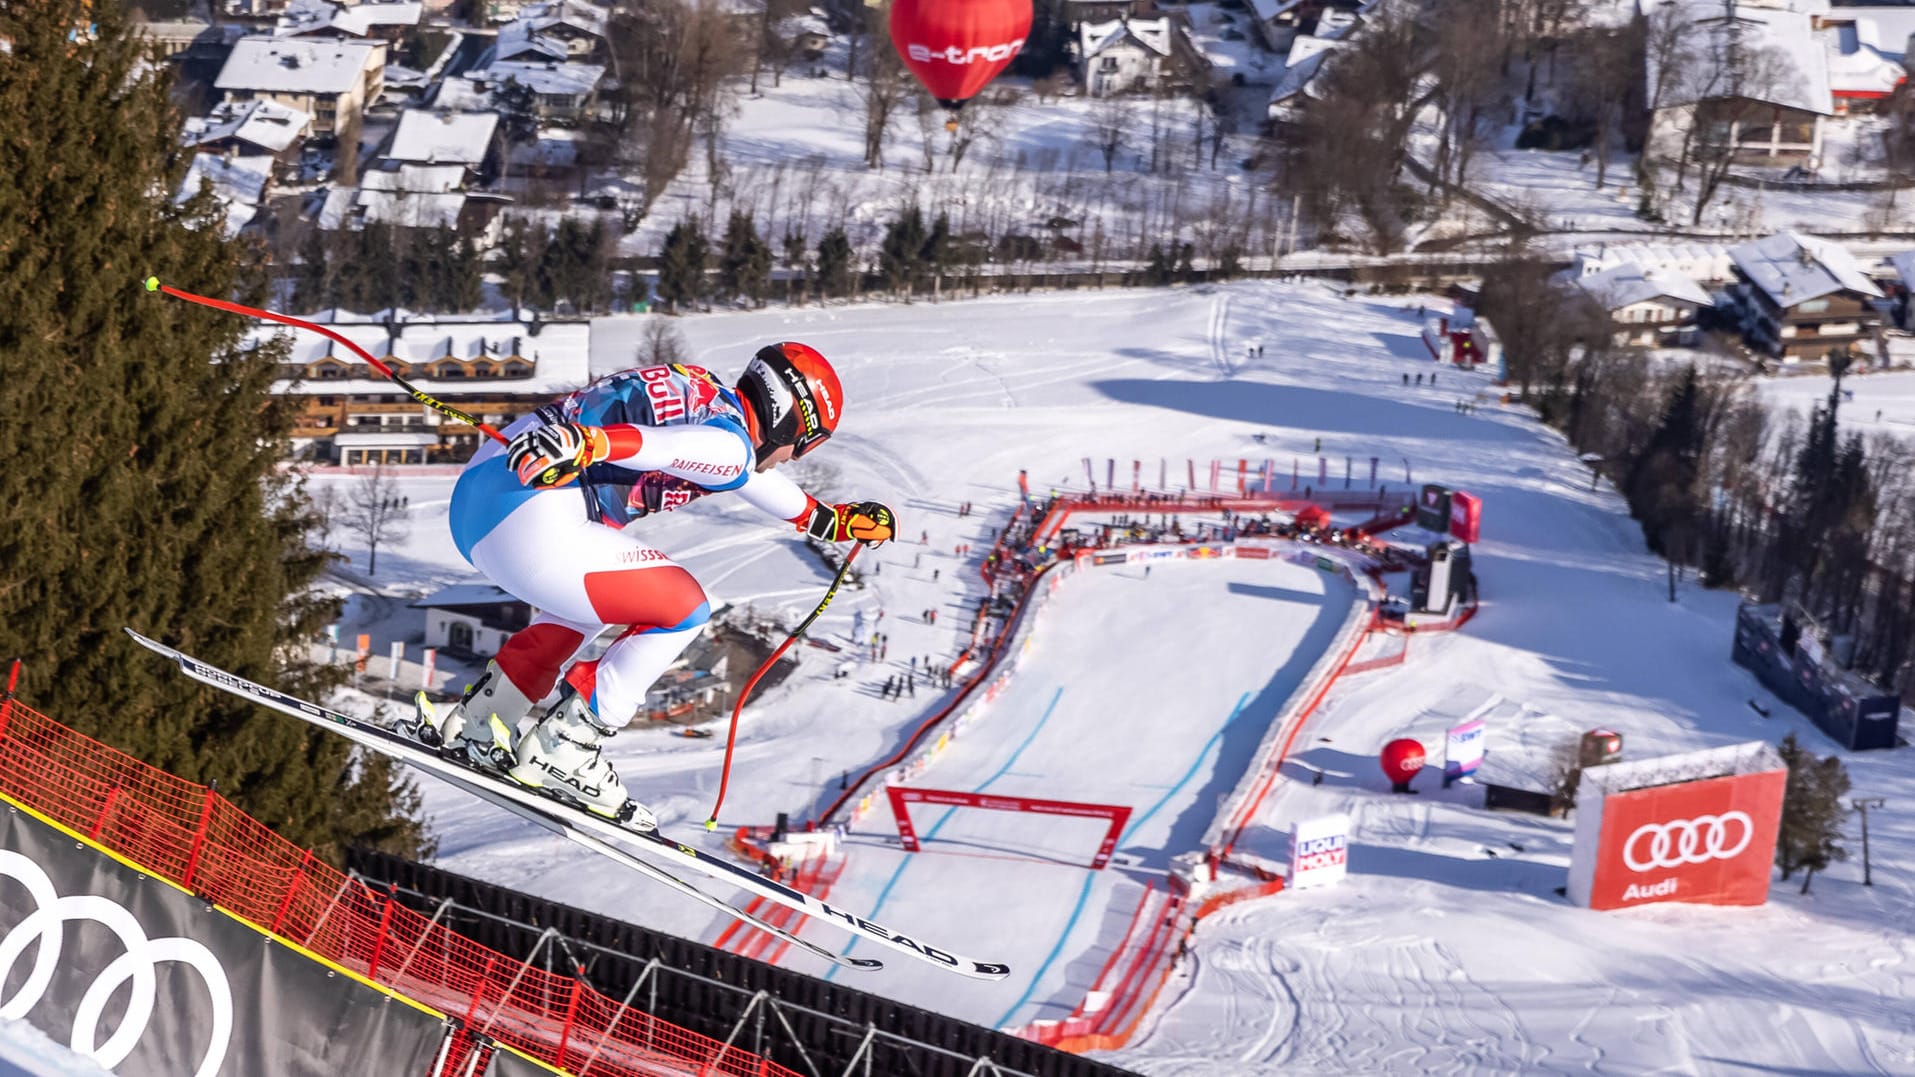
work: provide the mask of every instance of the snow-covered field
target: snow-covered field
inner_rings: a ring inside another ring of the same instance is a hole
[[[1596,489],[1560,437],[1490,399],[1483,379],[1444,368],[1437,386],[1404,387],[1402,374],[1431,372],[1417,334],[1417,301],[1344,299],[1322,286],[1248,283],[1209,289],[1116,292],[718,315],[679,320],[696,360],[728,375],[765,339],[802,339],[834,358],[849,396],[846,424],[809,477],[823,496],[884,498],[900,511],[905,541],[867,555],[883,568],[832,606],[814,634],[843,642],[856,619],[889,635],[889,658],[835,681],[822,651],[746,712],[724,821],[762,825],[780,810],[806,818],[852,772],[885,755],[939,700],[921,685],[914,700],[880,700],[876,687],[916,656],[950,657],[981,586],[959,543],[983,549],[1012,506],[1020,467],[1034,486],[1082,487],[1082,458],[1153,461],[1265,458],[1311,470],[1318,441],[1334,476],[1348,455],[1360,477],[1375,456],[1385,481],[1441,481],[1484,498],[1484,539],[1475,549],[1484,609],[1461,634],[1415,639],[1407,665],[1346,678],[1303,730],[1292,766],[1245,839],[1252,852],[1281,859],[1289,820],[1342,809],[1357,819],[1346,883],[1245,904],[1207,920],[1139,1036],[1112,1061],[1147,1073],[1672,1071],[1915,1072],[1914,815],[1895,798],[1915,774],[1907,751],[1853,755],[1854,794],[1891,798],[1870,820],[1875,886],[1862,888],[1859,864],[1837,865],[1804,897],[1785,883],[1757,910],[1660,906],[1604,915],[1563,900],[1570,832],[1564,822],[1482,813],[1466,788],[1392,798],[1374,755],[1392,735],[1436,736],[1465,696],[1624,734],[1631,759],[1796,732],[1820,752],[1832,746],[1728,660],[1735,597],[1685,588],[1669,603],[1662,573],[1612,490]],[[1118,849],[1134,865],[1087,872],[1095,827],[974,811],[920,810],[926,853],[897,852],[883,811],[857,825],[833,899],[1014,966],[1006,982],[984,987],[902,966],[838,980],[987,1023],[1018,1024],[1074,1008],[1122,929],[1141,877],[1193,843],[1243,770],[1261,727],[1333,629],[1336,583],[1270,561],[1101,569],[1065,581],[1047,607],[1024,665],[991,710],[918,781],[923,785],[1129,802],[1137,812]],[[424,788],[446,867],[708,941],[724,926],[701,909],[449,791]],[[801,616],[821,594],[826,574],[780,526],[716,497],[644,526],[648,538],[692,568],[715,598]],[[634,729],[610,742],[621,773],[683,839],[715,845],[696,825],[710,808],[722,745]],[[414,537],[380,556],[380,581],[395,593],[470,577],[442,531],[449,477],[408,480]],[[420,616],[389,597],[357,601],[344,632],[414,640]],[[643,317],[596,322],[592,366],[610,371],[634,355]],[[807,936],[843,946],[844,933],[812,925]],[[1459,415],[1454,401],[1481,392],[1478,411]]]

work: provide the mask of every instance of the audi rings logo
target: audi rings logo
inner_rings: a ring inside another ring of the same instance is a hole
[[[1719,859],[1732,859],[1748,847],[1754,835],[1754,826],[1750,817],[1742,811],[1734,810],[1718,815],[1704,815],[1689,819],[1641,826],[1630,835],[1623,847],[1623,862],[1634,872],[1674,868],[1687,864],[1700,864]]]
[[[211,1077],[223,1066],[235,1019],[230,985],[215,955],[200,943],[184,937],[150,939],[132,914],[114,901],[95,895],[59,896],[47,874],[27,856],[0,849],[0,876],[20,881],[31,896],[37,908],[0,939],[0,985],[9,980],[17,962],[29,946],[38,943],[29,972],[16,993],[0,1001],[0,1019],[21,1020],[41,1000],[50,985],[60,958],[66,920],[85,920],[100,923],[117,935],[127,951],[107,964],[83,993],[73,1017],[72,1049],[111,1070],[130,1055],[150,1021],[155,1002],[157,966],[164,961],[181,962],[197,970],[211,994],[212,1024],[207,1051],[193,1075]],[[98,1028],[105,1006],[122,984],[130,981],[131,989],[122,1020],[103,1045],[97,1041]]]

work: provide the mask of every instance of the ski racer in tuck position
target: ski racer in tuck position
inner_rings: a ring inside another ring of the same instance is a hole
[[[727,492],[821,540],[881,544],[895,534],[895,514],[878,501],[823,504],[773,469],[816,448],[836,431],[844,404],[839,379],[821,353],[801,343],[785,342],[760,348],[733,389],[702,368],[680,364],[634,368],[610,375],[506,426],[507,445],[489,441],[469,460],[450,497],[449,522],[459,553],[495,584],[540,611],[530,624],[509,638],[457,704],[439,708],[419,693],[417,734],[444,753],[638,827],[655,824],[650,812],[631,798],[599,746],[638,711],[647,691],[705,626],[711,609],[702,586],[686,569],[624,528],[635,519],[681,506],[708,493]],[[518,725],[561,679],[560,696],[534,727],[521,734]],[[599,658],[576,662],[581,651],[611,625],[622,630]]]

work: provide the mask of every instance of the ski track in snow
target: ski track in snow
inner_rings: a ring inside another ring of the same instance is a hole
[[[1726,659],[1736,597],[1683,586],[1670,604],[1663,572],[1613,488],[1590,481],[1563,438],[1497,400],[1486,378],[1431,365],[1416,334],[1416,298],[1351,298],[1325,286],[1249,282],[1212,287],[761,311],[674,319],[696,361],[728,374],[765,339],[803,339],[834,357],[850,398],[846,430],[819,459],[841,498],[875,497],[901,508],[904,542],[860,557],[883,573],[838,596],[815,632],[839,640],[887,606],[888,661],[804,649],[800,667],[744,715],[724,823],[762,823],[835,794],[833,776],[880,759],[941,697],[882,702],[872,689],[918,656],[954,656],[991,531],[1011,515],[1020,467],[1037,487],[1082,485],[1083,464],[1162,459],[1179,487],[1181,461],[1271,457],[1279,467],[1346,455],[1360,484],[1372,455],[1389,485],[1437,481],[1483,496],[1485,538],[1474,550],[1486,602],[1465,632],[1414,638],[1406,665],[1349,677],[1328,695],[1293,749],[1325,782],[1279,781],[1240,847],[1281,861],[1290,821],[1342,810],[1358,820],[1345,882],[1232,907],[1206,921],[1138,1037],[1110,1059],[1142,1074],[1915,1072],[1915,820],[1891,792],[1915,784],[1915,752],[1849,753],[1855,795],[1889,795],[1891,808],[1870,816],[1875,886],[1863,889],[1854,860],[1817,876],[1811,896],[1779,882],[1764,909],[1660,907],[1606,915],[1573,908],[1555,893],[1569,864],[1570,824],[1480,811],[1467,787],[1392,798],[1374,759],[1383,740],[1410,734],[1438,752],[1442,728],[1487,702],[1492,746],[1543,745],[1552,726],[1618,728],[1632,758],[1795,733],[1823,754],[1829,743]],[[1004,775],[1004,791],[1130,803],[1140,812],[1170,790],[1244,689],[1259,691],[1311,640],[1328,595],[1304,594],[1299,576],[1229,577],[1221,565],[1180,573],[1166,563],[1149,577],[1118,567],[1063,584],[1018,675],[924,782],[980,785],[1063,685],[1057,726],[1095,718],[1070,744],[1037,744]],[[929,852],[904,860],[882,806],[865,821],[834,900],[867,910],[901,864],[886,920],[1013,963],[1014,979],[991,989],[895,968],[875,990],[899,1000],[989,1021],[1027,990],[1019,1021],[1074,1007],[1122,929],[1145,869],[1102,872],[1076,920],[1088,831],[1034,831],[1026,820],[963,812]],[[719,923],[703,908],[633,884],[624,872],[430,783],[420,786],[445,867],[692,937],[710,939]],[[716,497],[638,526],[724,598],[802,613],[824,592],[824,568],[776,522]],[[609,743],[618,767],[691,845],[717,852],[724,837],[696,827],[715,795],[722,744],[635,728]],[[405,593],[472,579],[438,523],[380,552],[379,601],[356,601],[340,631],[419,645]],[[1121,854],[1153,865],[1202,827],[1232,776],[1216,751],[1197,761],[1194,782]],[[597,320],[591,367],[603,374],[629,359],[650,315]],[[430,525],[453,479],[405,479],[416,524]],[[975,916],[980,899],[1016,893],[1017,916]],[[1232,361],[1230,340],[1267,342],[1264,362]],[[1113,760],[1128,751],[1163,769],[1118,776]],[[1267,616],[1255,630],[1218,631],[1213,619]],[[1436,369],[1440,385],[1404,386],[1401,376]],[[858,665],[846,681],[829,675],[847,656]],[[1459,395],[1482,403],[1473,416],[1452,409]],[[813,924],[808,935],[836,944],[843,935]],[[1261,712],[1228,735],[1260,733]],[[910,611],[946,610],[937,626]]]

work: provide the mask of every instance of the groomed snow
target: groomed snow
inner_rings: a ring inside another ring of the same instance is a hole
[[[1289,821],[1337,809],[1357,817],[1347,882],[1243,905],[1208,922],[1136,1040],[1111,1060],[1146,1073],[1743,1070],[1905,1072],[1915,1069],[1915,1008],[1910,1008],[1915,816],[1894,798],[1915,774],[1907,751],[1853,755],[1854,794],[1891,798],[1870,820],[1875,886],[1861,887],[1859,864],[1836,865],[1806,897],[1782,883],[1762,909],[1659,907],[1603,915],[1573,908],[1553,892],[1567,880],[1568,825],[1477,810],[1467,789],[1390,797],[1373,753],[1394,734],[1435,738],[1467,693],[1581,727],[1619,730],[1629,759],[1795,733],[1821,753],[1833,746],[1728,661],[1735,596],[1683,588],[1668,602],[1663,571],[1611,489],[1595,489],[1563,440],[1497,399],[1483,378],[1443,368],[1436,386],[1403,386],[1402,375],[1433,372],[1418,336],[1417,300],[1349,300],[1322,286],[1248,283],[1209,289],[1107,292],[681,318],[694,359],[728,375],[764,340],[802,339],[834,358],[849,397],[846,425],[807,478],[824,497],[882,497],[899,510],[906,540],[868,557],[881,571],[836,601],[813,634],[844,643],[855,616],[889,634],[889,659],[833,681],[838,656],[807,649],[805,666],[746,711],[724,822],[764,825],[780,810],[804,819],[837,791],[837,775],[880,759],[938,700],[881,701],[875,688],[916,655],[949,657],[981,588],[958,543],[982,551],[1011,508],[1020,467],[1036,489],[1083,486],[1082,458],[1140,460],[1149,483],[1165,459],[1174,487],[1185,461],[1269,457],[1311,474],[1317,442],[1339,482],[1347,455],[1360,482],[1375,456],[1384,482],[1439,481],[1483,497],[1482,613],[1459,635],[1415,638],[1407,665],[1348,678],[1309,722],[1287,775],[1245,838],[1253,852],[1281,860]],[[1214,564],[1091,572],[1062,584],[1007,694],[918,784],[1124,796],[1142,813],[1198,761],[1192,778],[1122,849],[1152,866],[1174,851],[1243,769],[1245,748],[1228,716],[1246,691],[1245,722],[1319,641],[1324,595],[1279,567]],[[884,842],[882,815],[860,823],[833,899],[873,906],[895,873],[880,917],[898,928],[1009,952],[1014,976],[988,989],[902,967],[837,979],[909,1002],[1010,1024],[1070,1010],[1121,930],[1138,867],[1098,873],[1047,861],[1089,854],[1093,834],[967,809],[908,862]],[[709,941],[723,926],[706,912],[444,788],[423,788],[445,867]],[[826,573],[786,531],[718,498],[644,525],[647,538],[687,563],[715,598],[797,618],[822,594]],[[711,806],[722,744],[633,729],[610,743],[621,773],[677,836],[717,848],[697,825]],[[380,582],[417,590],[472,580],[442,530],[449,476],[408,479],[413,538],[380,552]],[[390,638],[416,638],[421,623],[394,598],[358,600],[341,636],[371,630],[377,656]],[[644,317],[595,323],[593,371],[613,370],[636,354]],[[1152,769],[1115,775],[1110,748],[1136,744]],[[980,886],[1016,912],[980,911]],[[807,935],[842,947],[844,933],[814,925]]]

